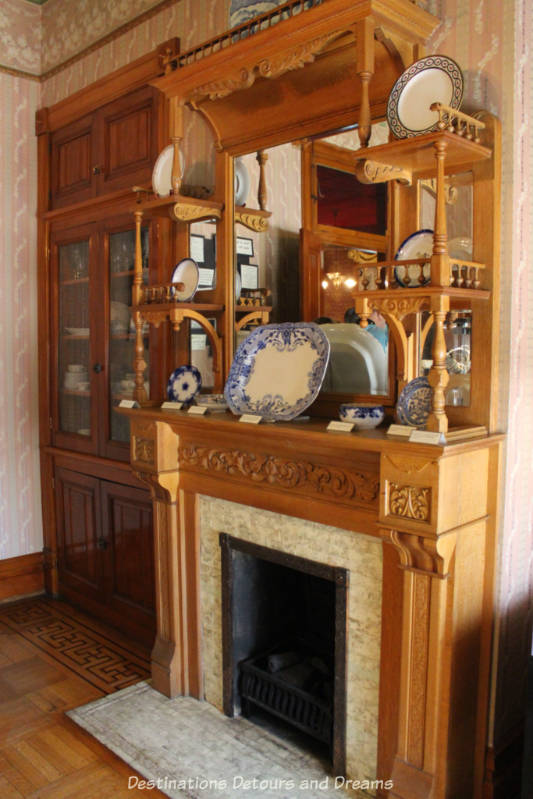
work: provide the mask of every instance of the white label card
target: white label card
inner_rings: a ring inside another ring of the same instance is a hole
[[[188,411],[189,414],[194,415],[205,415],[209,409],[205,406],[191,406]]]
[[[125,400],[125,399],[120,401],[119,406],[119,407],[126,408],[139,408],[140,406],[138,402],[134,400]]]
[[[327,431],[344,432],[351,432],[354,427],[354,423],[338,421],[330,421],[327,427]]]
[[[397,424],[393,424],[388,427],[387,434],[389,435],[393,435],[405,437],[410,437],[411,433],[413,432],[413,428],[409,426]]]
[[[239,423],[240,422],[251,424],[257,424],[261,423],[262,419],[261,415],[246,414],[242,414],[239,419]]]
[[[183,402],[165,401],[160,406],[162,410],[178,410],[182,409],[183,405]]]
[[[445,440],[443,434],[437,432],[417,430],[413,430],[409,438],[409,441],[419,443],[431,444],[436,445],[444,444]]]

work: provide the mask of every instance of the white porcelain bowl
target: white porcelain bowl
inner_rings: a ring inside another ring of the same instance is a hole
[[[383,405],[376,405],[369,403],[363,403],[357,404],[351,403],[341,404],[339,410],[339,416],[342,421],[354,423],[356,429],[361,430],[375,428],[383,421],[385,414]]]

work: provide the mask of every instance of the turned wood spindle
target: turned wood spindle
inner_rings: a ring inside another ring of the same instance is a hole
[[[132,291],[132,305],[141,305],[143,280],[142,273],[142,253],[141,230],[143,211],[139,209],[134,210],[135,224],[135,249],[134,272]]]
[[[434,312],[434,328],[435,332],[432,352],[433,364],[428,376],[428,380],[433,390],[432,409],[427,425],[428,430],[446,433],[448,429],[448,422],[445,410],[445,390],[449,380],[449,376],[446,367],[446,358],[447,350],[444,332],[444,326],[447,310],[441,307]]]
[[[174,97],[170,99],[171,117],[171,142],[173,146],[173,157],[171,181],[173,195],[179,195],[182,181],[181,152],[181,142],[183,138],[183,107],[178,98]]]
[[[264,150],[258,150],[256,158],[259,164],[258,200],[259,208],[262,210],[267,210],[268,198],[265,171],[265,167],[268,157]]]
[[[144,374],[147,364],[144,358],[144,351],[143,330],[144,322],[142,316],[139,311],[134,311],[133,316],[135,327],[135,350],[133,367],[135,375],[134,399],[141,404],[147,401],[147,394],[144,385]]]
[[[369,85],[374,69],[374,24],[370,18],[366,18],[358,23],[356,27],[357,61],[356,70],[361,82],[361,95],[358,125],[358,131],[361,147],[365,149],[368,145],[371,133],[371,114],[369,94]]]
[[[447,141],[437,140],[434,145],[437,164],[435,217],[433,243],[433,251],[431,259],[431,280],[432,284],[443,287],[448,287],[450,278],[450,266],[447,248],[446,196],[445,175],[445,162],[447,147]]]

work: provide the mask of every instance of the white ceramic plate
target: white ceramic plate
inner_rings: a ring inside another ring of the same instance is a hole
[[[432,55],[419,60],[410,66],[398,79],[394,85],[389,96],[387,111],[387,120],[394,135],[399,139],[429,132],[435,129],[438,121],[438,112],[429,110],[432,103],[439,102],[458,110],[461,104],[464,84],[461,70],[454,60],[442,55]]]
[[[244,205],[247,200],[250,187],[250,178],[246,167],[241,159],[236,159],[234,166],[234,201],[235,205],[240,206]]]
[[[197,290],[199,279],[199,268],[197,262],[190,258],[185,258],[177,264],[172,275],[171,283],[184,283],[184,288],[180,291],[176,291],[175,295],[180,302],[191,302]]]
[[[430,258],[433,250],[433,231],[429,229],[423,229],[411,235],[403,241],[395,256],[395,261],[407,260],[421,258]],[[423,267],[423,283],[419,282],[420,269],[420,265],[400,266],[395,267],[395,273],[397,281],[404,287],[414,288],[430,283],[430,265],[429,263]]]
[[[322,391],[340,393],[386,394],[388,390],[388,356],[383,347],[369,331],[351,323],[334,323],[321,325],[329,341],[331,349],[329,366],[322,387]]]
[[[224,390],[224,394],[231,411],[236,414],[251,413],[270,421],[287,421],[296,417],[314,401],[320,389],[328,364],[330,348],[326,335],[318,325],[311,323],[295,323],[273,324],[258,327],[245,339],[236,352]]]
[[[152,183],[153,191],[160,196],[169,196],[172,186],[173,144],[165,146],[159,155],[154,166],[152,177]],[[184,166],[184,159],[183,154],[180,150],[180,175],[183,176]]]

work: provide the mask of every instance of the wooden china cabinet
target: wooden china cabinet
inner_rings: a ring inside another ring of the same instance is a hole
[[[146,82],[161,73],[159,50],[61,102],[37,113],[39,168],[39,249],[40,287],[39,302],[41,413],[40,417],[47,590],[77,604],[143,642],[151,644],[155,629],[152,509],[149,493],[129,470],[129,422],[115,411],[120,399],[132,395],[135,336],[130,313],[135,247],[135,226],[130,210],[133,184],[149,181],[155,159],[165,139],[165,105],[160,94]],[[142,281],[157,282],[165,220],[146,221],[141,230]],[[157,331],[142,331],[142,344],[147,364],[146,384],[160,381],[161,337]]]

